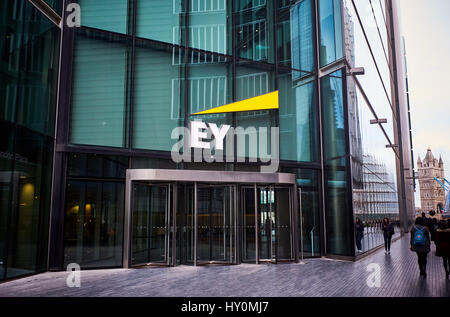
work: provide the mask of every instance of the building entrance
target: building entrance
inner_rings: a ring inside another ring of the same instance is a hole
[[[123,262],[125,267],[152,265],[174,266],[180,264],[196,265],[215,264],[229,264],[287,261],[298,259],[296,232],[296,195],[295,174],[273,174],[230,172],[155,170],[127,170],[124,254]]]

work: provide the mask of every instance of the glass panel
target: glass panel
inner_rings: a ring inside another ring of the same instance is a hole
[[[127,44],[110,35],[100,37],[90,31],[85,33],[78,33],[75,41],[73,75],[72,103],[70,137],[70,142],[76,144],[96,145],[121,147],[126,144],[124,134],[126,102],[125,95],[126,84]]]
[[[13,141],[14,135],[12,125],[6,124],[0,124],[0,132],[3,137],[0,140],[0,151],[2,155],[0,157],[0,231],[0,280],[4,279],[5,268],[7,257],[6,243],[7,239],[8,219],[9,210],[11,209],[11,196],[13,189],[13,178],[14,173],[12,172],[13,154]]]
[[[54,125],[58,76],[59,50],[59,28],[55,26],[28,3],[19,1],[3,1],[0,7],[1,14],[0,19],[0,59],[3,66],[0,71],[0,119],[14,122],[33,130],[50,136],[54,136]]]
[[[62,14],[61,10],[62,8],[63,0],[45,0],[46,3],[50,6],[58,13],[61,15]]]
[[[276,224],[275,228],[276,238],[276,259],[286,260],[292,259],[291,248],[291,203],[290,192],[289,188],[275,188],[275,202],[274,206],[276,215]]]
[[[324,148],[325,160],[330,161],[326,163],[345,167],[346,148],[345,125],[343,98],[343,86],[342,71],[340,70],[321,79],[322,91],[322,103],[324,127]]]
[[[208,1],[200,0],[190,0],[188,17],[189,23],[189,27],[181,31],[187,32],[188,42],[188,46],[195,49],[222,54],[231,54],[231,39],[227,22],[229,20],[227,4],[228,6],[231,1],[219,0],[212,0]]]
[[[320,46],[320,66],[322,67],[331,63],[343,57],[343,51],[342,44],[343,46],[342,27],[341,2],[340,0],[319,0]]]
[[[368,124],[375,118],[358,90],[355,96],[349,104],[349,115],[351,119],[349,124],[352,156],[351,164],[352,170],[353,204],[355,219],[359,218],[365,227],[364,234],[357,237],[362,238],[362,243],[359,249],[364,252],[383,244],[383,232],[380,225],[386,216],[393,224],[399,220],[399,211],[396,174],[396,159],[394,151],[385,147],[388,142],[379,125]],[[348,86],[354,87],[353,79],[348,79]]]
[[[317,257],[321,255],[320,244],[320,229],[319,206],[319,195],[318,190],[310,189],[301,189],[301,200],[302,216],[301,218],[303,246],[303,257]]]
[[[272,63],[274,62],[273,27],[273,16],[272,12],[273,8],[268,9],[272,3],[267,4],[265,0],[235,0],[234,5],[234,17],[235,25],[233,25],[234,33],[234,46],[238,57],[258,61],[265,60]]]
[[[91,177],[114,178],[121,178],[125,179],[126,171],[128,167],[128,157],[112,156],[106,156],[94,154],[73,153],[68,156],[68,171],[67,173],[69,177]]]
[[[166,151],[170,151],[175,141],[171,139],[172,130],[176,127],[180,126],[184,126],[185,83],[184,76],[184,66],[178,65],[178,51],[156,46],[143,41],[138,41],[136,48],[136,57],[134,106],[133,131],[133,147],[137,148]]]
[[[133,202],[132,225],[132,242],[131,261],[132,265],[151,263],[167,263],[167,249],[168,227],[167,219],[169,210],[168,205],[168,187],[164,186],[133,184]]]
[[[8,173],[12,180],[11,195],[8,200],[12,202],[12,210],[10,211],[8,227],[9,232],[8,239],[7,278],[13,277],[38,271],[43,269],[42,264],[46,262],[47,237],[42,231],[48,230],[47,223],[50,197],[51,175],[52,144],[47,142],[44,137],[25,128],[17,127],[16,131],[15,168],[13,173]]]
[[[326,172],[326,180],[327,184],[326,191],[326,223],[327,253],[330,254],[350,256],[352,255],[352,240],[351,233],[352,216],[349,210],[348,198],[348,187],[346,171],[342,171],[331,169]]]
[[[301,257],[302,238],[303,240],[303,257],[316,257],[321,256],[321,250],[320,243],[321,239],[320,232],[319,188],[319,172],[316,170],[292,168],[287,168],[285,167],[281,169],[283,173],[291,173],[296,174],[297,177],[296,182],[299,187],[299,192],[297,196],[298,202],[298,212],[299,226],[298,231],[299,245],[299,253]]]
[[[391,103],[391,74],[387,60],[389,56],[385,52],[379,37],[378,30],[373,19],[372,9],[370,5],[367,1],[360,1],[355,3],[359,9],[359,13],[369,17],[368,25],[363,26],[370,43],[370,47],[375,58],[373,59],[365,38],[362,28],[356,16],[352,3],[347,3],[349,14],[347,18],[349,23],[355,26],[348,30],[350,36],[353,40],[352,45],[347,45],[349,50],[347,59],[352,67],[364,67],[365,71],[365,76],[358,76],[358,79],[364,92],[376,113],[379,118],[384,118],[388,119],[388,123],[383,125],[384,129],[393,143],[394,137],[394,133],[395,117],[394,119]],[[349,108],[363,99],[361,93],[356,89],[356,85],[353,80],[348,79],[348,92]]]
[[[314,64],[315,60],[314,55],[313,25],[312,10],[312,0],[303,0],[291,7],[291,58],[292,56],[291,67],[296,70],[311,72],[315,69]],[[303,76],[309,74],[297,71],[293,73],[293,80],[298,79]]]
[[[241,132],[236,131],[237,139],[237,153],[238,157],[244,157],[254,160],[262,158],[266,160],[270,157],[271,153],[270,145],[271,127],[275,125],[275,112],[270,110],[263,111],[253,111],[236,113],[236,126],[245,129]],[[275,82],[274,70],[272,66],[264,65],[260,65],[253,63],[242,62],[237,66],[236,83],[236,101],[243,100],[275,91]],[[260,147],[260,140],[258,140],[258,131],[262,128],[267,130],[267,149]]]
[[[231,214],[230,198],[231,192],[229,187],[217,187],[198,187],[198,224],[197,255],[199,262],[219,261],[230,262],[231,250],[230,242]]]
[[[81,25],[121,33],[127,33],[128,0],[78,0],[81,10]]]
[[[293,82],[290,74],[279,76],[280,94],[280,108],[279,113],[280,135],[280,154],[282,160],[289,160],[301,162],[314,162],[318,160],[318,144],[315,87],[314,81],[297,87]]]
[[[59,49],[59,38],[60,30],[27,1],[11,0],[0,3],[0,135],[0,219],[0,279],[16,277],[25,274],[38,272],[47,269],[48,225],[53,149],[52,139],[46,136],[54,136],[54,124],[58,75]]]
[[[147,38],[158,41],[179,45],[184,45],[184,39],[185,21],[185,8],[187,0],[137,0],[136,9],[136,34],[138,37]]]
[[[253,187],[251,188],[242,188],[242,205],[243,209],[242,213],[243,217],[243,228],[242,261],[256,261],[255,221],[255,191]]]
[[[124,203],[124,186],[122,183],[69,181],[67,185],[66,200],[65,226],[64,243],[65,249],[64,264],[77,263],[83,268],[88,268],[118,266],[122,266],[123,213]]]
[[[258,213],[259,233],[258,237],[259,253],[259,260],[272,260],[272,257],[275,257],[275,253],[273,249],[275,245],[276,238],[275,215],[274,208],[273,204],[275,203],[274,190],[267,188],[258,188],[258,195],[259,199],[258,204]]]
[[[194,226],[194,184],[188,184],[178,183],[177,200],[178,207],[177,214],[177,263],[183,264],[185,263],[190,264],[194,264],[194,254],[195,242],[194,233],[195,235]]]

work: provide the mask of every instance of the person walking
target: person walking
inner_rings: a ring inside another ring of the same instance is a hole
[[[446,275],[446,279],[449,279],[450,269],[450,229],[445,221],[439,222],[439,227],[436,231],[435,237],[436,251],[436,256],[443,258],[443,263]]]
[[[360,219],[361,218],[356,218],[355,228],[356,236],[356,244],[358,251],[358,252],[362,252],[362,242],[361,244],[364,234],[364,225]]]
[[[429,227],[431,239],[432,242],[435,242],[435,238],[436,232],[439,226],[438,222],[436,218],[432,218],[431,220],[430,218],[430,227]]]
[[[383,220],[382,227],[383,234],[385,246],[385,252],[386,254],[390,254],[390,250],[392,237],[393,236],[395,232],[394,230],[394,226],[392,225],[387,217],[386,216]]]
[[[420,272],[420,275],[426,277],[427,256],[430,251],[430,244],[431,246],[430,237],[430,233],[428,229],[424,223],[424,219],[419,216],[416,220],[414,225],[411,230],[411,239],[410,237],[411,250],[417,253]]]

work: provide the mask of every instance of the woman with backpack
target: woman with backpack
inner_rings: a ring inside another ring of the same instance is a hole
[[[383,219],[382,228],[385,246],[385,252],[386,254],[390,254],[390,250],[392,237],[394,234],[394,228],[387,217]]]
[[[410,241],[411,245],[411,250],[417,253],[420,272],[420,275],[426,277],[427,256],[430,251],[430,244],[431,246],[430,237],[430,233],[428,229],[424,223],[424,218],[418,217],[415,222],[415,224],[411,230],[411,237]]]
[[[450,271],[450,230],[448,227],[447,222],[443,221],[439,223],[439,227],[435,235],[436,252],[436,256],[439,256],[443,258],[443,263],[446,275],[446,279],[450,278],[449,277]]]

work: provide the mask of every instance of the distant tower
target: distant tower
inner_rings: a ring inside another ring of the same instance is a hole
[[[419,180],[421,203],[421,210],[424,212],[428,212],[432,210],[436,211],[439,209],[444,209],[445,201],[445,192],[434,179],[435,177],[444,183],[444,164],[442,158],[438,160],[435,158],[430,148],[429,147],[427,153],[423,161],[421,160],[420,155],[417,163]]]

